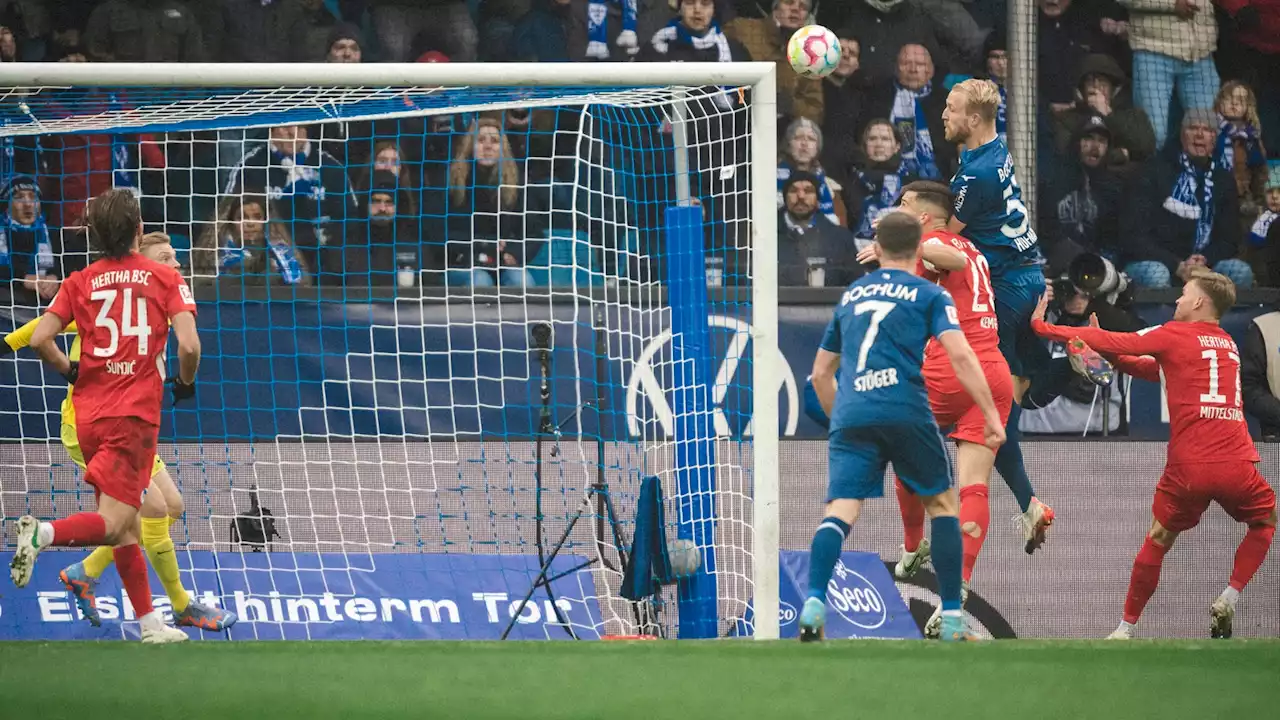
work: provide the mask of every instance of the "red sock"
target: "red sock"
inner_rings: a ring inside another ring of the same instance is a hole
[[[113,555],[116,566],[132,605],[136,617],[141,618],[153,611],[152,600],[146,563],[138,543],[127,546],[114,548]]]
[[[1132,624],[1137,622],[1145,607],[1158,585],[1163,559],[1169,548],[1154,543],[1151,538],[1147,537],[1134,562],[1131,578],[1124,606],[1124,621]]]
[[[987,534],[990,518],[989,513],[988,488],[984,485],[972,485],[959,489],[960,506],[959,517],[963,552],[962,579],[966,582],[970,581],[973,569]]]
[[[1235,555],[1234,564],[1229,585],[1238,591],[1242,590],[1252,578],[1264,560],[1273,540],[1276,528],[1271,526],[1259,526],[1250,527],[1239,545]]]
[[[60,520],[56,520],[51,523],[54,531],[54,539],[52,544],[56,546],[95,546],[104,544],[106,533],[105,519],[96,512],[81,512]]]
[[[895,478],[895,489],[903,524],[904,536],[903,546],[907,552],[916,552],[924,536],[925,510],[922,502],[915,494],[911,493],[901,481]]]

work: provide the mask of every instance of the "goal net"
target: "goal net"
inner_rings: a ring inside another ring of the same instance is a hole
[[[140,197],[146,231],[167,233],[197,297],[203,354],[196,402],[176,407],[166,398],[160,452],[186,506],[172,530],[188,591],[241,614],[232,638],[498,638],[580,638],[640,634],[687,637],[777,636],[777,447],[782,360],[776,338],[775,106],[771,65],[639,65],[580,68],[539,65],[292,66],[34,65],[0,72],[0,120],[11,288],[4,300],[5,332],[40,315],[62,277],[93,260],[81,226],[86,199],[110,187],[131,187]],[[65,383],[21,348],[0,362],[0,515],[54,518],[93,507],[93,495],[58,440]],[[111,569],[98,592],[106,629],[80,624],[56,574],[78,554],[44,554],[29,592],[39,637],[92,637],[129,632],[127,606]],[[659,528],[666,533],[674,581],[639,602],[624,598],[624,575],[631,569],[645,593]],[[660,487],[662,513],[643,512],[642,491]]]

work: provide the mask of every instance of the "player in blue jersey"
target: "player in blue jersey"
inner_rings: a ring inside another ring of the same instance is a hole
[[[1044,543],[1047,529],[1054,520],[1053,510],[1036,498],[1024,465],[1019,433],[1020,403],[1030,383],[1030,377],[1048,356],[1045,345],[1030,329],[1031,316],[1045,288],[1038,238],[1030,223],[1007,146],[997,136],[995,121],[1000,101],[998,86],[987,80],[970,79],[957,84],[949,94],[943,114],[946,141],[963,145],[960,165],[950,184],[955,200],[955,210],[947,229],[972,241],[987,259],[994,293],[1001,351],[1009,365],[1013,379],[1013,404],[1006,426],[1007,442],[999,451],[994,464],[1023,510],[1018,519],[1023,531],[1025,551],[1030,554]]]
[[[829,482],[825,515],[812,540],[808,595],[800,616],[800,640],[820,640],[824,624],[826,591],[845,540],[866,499],[883,497],[886,465],[891,462],[899,479],[922,500],[932,519],[932,554],[942,602],[942,640],[969,640],[961,609],[962,543],[957,515],[958,503],[943,439],[930,408],[921,368],[926,344],[932,336],[944,348],[964,389],[974,398],[984,417],[984,442],[994,450],[1004,441],[1004,429],[978,359],[961,331],[955,306],[946,290],[914,274],[919,260],[922,229],[917,219],[899,211],[883,216],[876,230],[881,268],[850,285],[840,300],[816,356],[811,381],[829,422]]]

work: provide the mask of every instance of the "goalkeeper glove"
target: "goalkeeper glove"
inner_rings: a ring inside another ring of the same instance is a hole
[[[68,371],[62,375],[70,385],[74,385],[78,379],[79,363],[78,361],[72,361]]]
[[[1070,363],[1075,372],[1089,380],[1098,387],[1106,387],[1111,384],[1114,374],[1114,368],[1108,361],[1077,337],[1066,344]]]
[[[173,396],[175,404],[183,400],[189,399],[195,397],[195,385],[194,381],[189,384],[183,382],[180,377],[175,376],[173,379]]]

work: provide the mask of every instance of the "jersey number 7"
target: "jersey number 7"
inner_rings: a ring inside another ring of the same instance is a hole
[[[111,311],[121,291],[116,289],[97,290],[91,293],[90,299],[94,301],[103,301],[95,320],[95,325],[108,331],[110,337],[109,344],[105,347],[97,347],[92,350],[94,356],[105,358],[114,357],[118,349],[121,334],[137,338],[138,355],[147,356],[150,335],[145,298],[133,299],[133,288],[124,288],[120,324],[111,316]]]
[[[894,303],[880,300],[866,300],[855,305],[853,309],[855,316],[870,312],[872,313],[869,326],[865,334],[859,350],[856,372],[860,373],[865,370],[869,352],[878,334],[880,323],[898,306]]]

